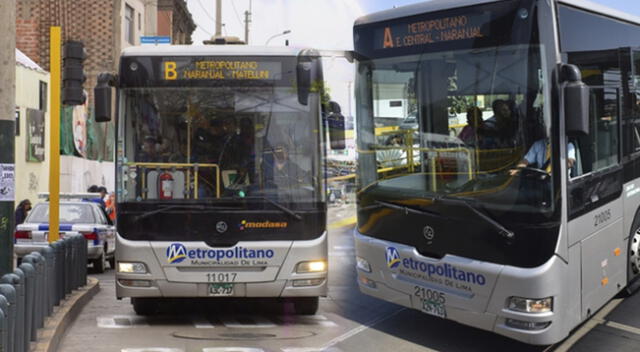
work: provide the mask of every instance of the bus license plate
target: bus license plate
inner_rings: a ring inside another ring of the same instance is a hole
[[[440,303],[429,300],[424,299],[423,301],[422,299],[422,311],[428,314],[436,316],[442,318],[446,318],[446,309],[444,305]]]
[[[231,283],[211,283],[213,284],[209,284],[209,294],[212,296],[232,296],[233,294],[233,284]]]

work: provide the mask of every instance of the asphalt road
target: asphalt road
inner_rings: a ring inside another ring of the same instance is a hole
[[[636,294],[624,300],[615,298],[591,320],[575,330],[573,335],[564,342],[554,346],[530,346],[494,334],[430,316],[361,294],[357,287],[351,226],[330,230],[329,254],[330,260],[330,283],[329,296],[321,299],[319,313],[308,317],[290,314],[291,306],[268,301],[246,302],[223,302],[210,307],[196,301],[172,306],[156,317],[136,317],[128,299],[116,301],[113,270],[99,276],[101,290],[84,309],[62,340],[59,351],[69,352],[102,351],[140,352],[185,352],[190,351],[219,352],[223,351],[246,352],[275,351],[289,352],[340,351],[524,351],[565,350],[578,351],[640,351],[640,295]]]

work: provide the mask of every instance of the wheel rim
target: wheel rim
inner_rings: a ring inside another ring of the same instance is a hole
[[[640,246],[640,228],[635,231],[635,232],[631,241],[631,245],[630,250],[631,252],[629,257],[630,259],[630,263],[633,273],[636,274],[640,273],[640,252],[639,254]]]

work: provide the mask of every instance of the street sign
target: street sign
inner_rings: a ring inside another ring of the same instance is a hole
[[[169,36],[141,36],[140,39],[140,44],[143,45],[170,45],[171,43],[171,37]]]

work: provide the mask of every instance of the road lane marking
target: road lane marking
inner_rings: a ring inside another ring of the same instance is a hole
[[[402,308],[390,314],[385,316],[381,316],[365,324],[359,326],[331,340],[320,348],[319,350],[322,351],[328,350],[337,344],[344,341],[365,330],[375,325],[391,318],[407,309],[408,308]],[[424,351],[433,351],[428,349],[427,349]]]
[[[121,349],[121,352],[185,352],[185,350],[177,348],[152,347],[146,347],[142,348],[127,348]]]
[[[331,230],[340,229],[338,228],[354,225],[357,220],[357,216],[354,216],[333,222],[328,225],[328,229]]]
[[[195,316],[191,318],[193,325],[193,326],[198,329],[208,329],[215,328],[215,326],[207,319],[203,316]]]
[[[205,348],[201,351],[206,352],[264,352],[264,350],[260,348],[242,347],[213,347],[209,348]]]
[[[98,316],[96,319],[98,328],[129,328],[142,325],[147,325],[144,318],[136,316],[124,315],[114,315],[110,316]]]
[[[228,328],[273,328],[277,326],[274,323],[261,316],[237,316],[233,317],[229,316],[220,317],[220,321]],[[248,324],[240,322],[237,318],[243,318],[246,320],[251,320],[254,322]]]
[[[623,298],[617,298],[613,299],[607,304],[590,319],[585,322],[583,326],[578,329],[575,333],[570,336],[561,344],[553,351],[557,352],[566,352],[576,343],[590,331],[598,325],[605,322],[604,317],[610,313],[616,306],[622,302]]]
[[[621,330],[629,332],[640,335],[640,329],[635,327],[624,324],[619,323],[612,321],[608,321],[604,324],[607,326]]]

